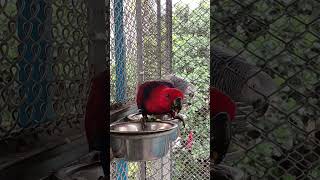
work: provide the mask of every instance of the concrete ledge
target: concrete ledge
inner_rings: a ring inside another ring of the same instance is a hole
[[[69,130],[71,132],[66,132],[61,135],[54,138],[49,141],[45,144],[43,144],[43,140],[45,143],[47,137],[43,137],[42,142],[37,143],[39,144],[36,148],[30,149],[30,151],[22,153],[16,153],[2,152],[0,158],[0,180],[37,180],[42,179],[46,177],[50,177],[50,173],[51,174],[57,171],[63,167],[76,161],[81,157],[85,156],[88,152],[88,147],[84,133],[81,129]],[[131,102],[118,108],[110,111],[110,117],[111,123],[116,121],[120,121],[128,115],[135,112],[137,109]]]
[[[65,165],[74,161],[78,158],[88,153],[88,149],[84,135],[76,138],[71,142],[58,145],[54,146],[54,145],[50,148],[46,150],[31,156],[28,158],[19,161],[5,168],[0,171],[0,179],[15,180],[36,180],[46,176],[52,172],[56,171],[61,168]]]

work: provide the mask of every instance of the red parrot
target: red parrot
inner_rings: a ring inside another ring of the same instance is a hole
[[[184,95],[182,91],[174,87],[174,85],[170,82],[159,80],[149,81],[143,83],[143,84],[139,85],[136,99],[137,105],[141,112],[143,116],[143,125],[144,125],[148,115],[155,115],[170,114],[172,117],[182,119],[176,116],[180,111],[182,107],[182,102]]]
[[[236,105],[231,99],[231,98],[215,88],[210,88],[210,114],[211,120],[213,124],[211,131],[213,131],[212,141],[211,141],[213,149],[211,156],[213,158],[214,164],[219,164],[224,158],[226,154],[230,144],[231,138],[231,120],[235,119],[236,109]]]
[[[109,120],[109,116],[107,112],[107,107],[109,103],[107,100],[107,93],[108,95],[106,84],[109,78],[109,73],[106,71],[100,73],[92,79],[91,84],[90,91],[87,103],[85,117],[85,130],[90,152],[95,150],[100,152],[100,159],[104,174],[106,178],[108,173],[107,162],[107,156],[108,152],[107,141],[107,136],[108,132],[107,128]]]

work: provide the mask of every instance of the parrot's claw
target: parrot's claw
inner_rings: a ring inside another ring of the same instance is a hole
[[[177,119],[181,121],[183,125],[184,129],[185,127],[186,129],[185,122],[184,118],[178,115],[177,115],[173,118],[176,119]]]
[[[146,128],[146,123],[148,120],[148,118],[144,116],[141,120],[142,130],[145,130]]]

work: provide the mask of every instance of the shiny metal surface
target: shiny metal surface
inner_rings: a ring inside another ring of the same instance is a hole
[[[142,131],[141,123],[137,122],[121,122],[121,123],[110,124],[110,134],[111,146],[114,152],[116,152],[117,156],[116,158],[123,158],[128,161],[140,161],[153,160],[158,159],[166,155],[170,147],[170,143],[175,140],[178,136],[178,125],[174,123],[168,122],[146,122],[146,129]]]
[[[172,118],[168,115],[164,114],[166,115],[148,115],[148,118],[153,119],[158,121],[165,120],[172,120]],[[142,114],[138,113],[133,113],[135,114],[129,114],[131,115],[127,116],[127,119],[130,121],[140,121],[142,118]]]
[[[137,135],[146,134],[155,134],[166,131],[169,131],[176,128],[178,126],[174,123],[168,122],[147,122],[146,125],[145,129],[142,129],[142,126],[140,122],[122,122],[118,123],[114,123],[110,125],[110,132],[114,134],[124,134],[122,135],[129,134],[133,134]]]
[[[127,119],[131,121],[140,121],[142,118],[142,114],[138,113],[133,113],[135,114],[131,114],[127,116]]]
[[[147,117],[149,118],[153,118],[157,120],[157,121],[161,121],[170,122],[177,124],[179,127],[179,129],[182,128],[182,122],[178,119],[174,119],[169,115],[165,114],[167,115],[150,116]],[[133,113],[135,114],[131,114],[127,116],[127,120],[133,122],[131,121],[137,122],[141,122],[142,116],[142,114],[138,113]],[[186,121],[187,117],[185,115],[181,114],[178,115]]]

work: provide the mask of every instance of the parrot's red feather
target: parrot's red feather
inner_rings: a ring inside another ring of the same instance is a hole
[[[154,115],[161,114],[170,113],[171,111],[171,106],[173,102],[176,98],[180,98],[183,99],[183,93],[179,90],[175,88],[170,88],[161,85],[161,86],[158,87],[153,89],[153,90],[148,98],[143,100],[145,110],[147,113],[148,114],[156,114]]]
[[[152,81],[147,81],[142,84],[138,86],[138,90],[136,98],[137,105],[140,110],[143,106],[144,101],[149,98],[150,95],[153,90],[154,92],[154,89],[160,87],[158,86],[162,86],[172,88],[174,87],[172,83],[167,81],[161,80],[156,80]]]
[[[107,94],[106,85],[109,75],[106,70],[92,79],[90,91],[87,103],[85,117],[85,126],[86,136],[90,147],[90,145],[99,138],[101,138],[108,133],[106,128],[107,124],[107,120],[108,116],[107,111]]]
[[[233,120],[236,114],[236,106],[235,104],[230,97],[226,95],[222,92],[216,88],[210,88],[210,110],[213,116],[214,116],[221,112],[225,112],[229,114],[230,120]]]
[[[184,96],[183,92],[176,88],[174,88],[173,84],[167,81],[159,80],[157,81],[148,81],[140,85],[139,85],[136,99],[138,108],[143,109],[146,114],[155,114],[153,115],[170,113],[171,109],[171,106],[173,102],[176,98],[182,98],[183,100]]]

